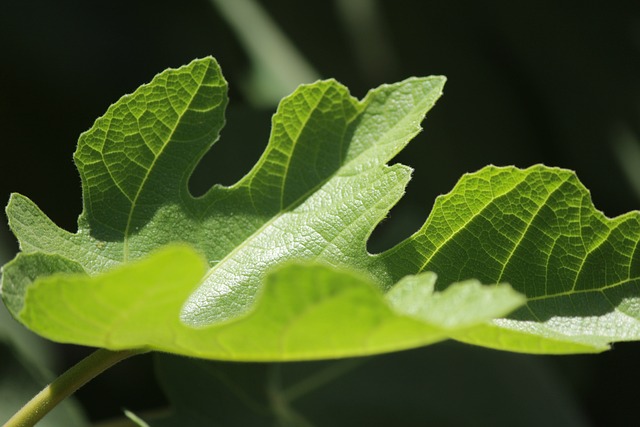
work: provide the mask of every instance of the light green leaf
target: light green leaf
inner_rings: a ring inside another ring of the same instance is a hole
[[[216,62],[208,57],[176,70],[167,70],[129,96],[122,98],[80,138],[75,157],[82,178],[84,207],[77,234],[58,229],[26,196],[13,195],[7,208],[11,228],[20,241],[22,253],[3,268],[3,299],[14,315],[35,331],[57,340],[118,348],[141,346],[206,357],[252,360],[288,360],[366,354],[427,344],[448,336],[475,344],[516,351],[554,353],[602,351],[611,341],[640,339],[638,298],[640,215],[635,212],[610,220],[592,206],[588,193],[572,172],[538,165],[527,169],[489,167],[463,177],[450,194],[438,198],[426,223],[414,236],[380,255],[366,252],[367,237],[402,195],[412,172],[406,165],[386,165],[420,130],[420,121],[441,94],[443,77],[413,78],[372,90],[361,102],[350,96],[345,87],[330,79],[301,87],[282,101],[275,115],[269,144],[254,168],[232,187],[215,186],[199,199],[188,194],[188,179],[199,160],[217,138],[226,104],[226,85]],[[187,244],[207,260],[206,272],[192,262],[174,266],[172,292],[152,270],[164,271],[154,257],[135,263],[157,249],[173,242]],[[321,318],[305,317],[302,323],[286,317],[301,307],[324,307]],[[327,264],[340,269],[320,274],[327,267],[293,265],[269,275],[273,267],[291,260]],[[350,283],[332,305],[324,302],[333,283]],[[479,283],[508,283],[526,298],[526,305],[511,315],[507,314],[523,301],[505,285],[482,287]],[[432,294],[430,270],[438,274],[441,293]],[[359,324],[343,315],[350,310],[367,314]],[[283,278],[299,285],[270,285],[269,279]],[[287,345],[276,348],[264,339],[283,340]],[[82,326],[71,325],[74,315],[85,318]],[[197,334],[206,332],[217,338],[207,341]],[[383,319],[377,330],[370,316]],[[158,321],[172,327],[158,332]],[[389,293],[385,301],[373,288]],[[332,316],[344,323],[324,321]],[[128,323],[138,318],[138,327]]]
[[[200,256],[185,246],[170,246],[146,258],[96,276],[81,274],[56,274],[39,279],[28,289],[21,319],[40,334],[53,340],[114,349],[145,348],[206,358],[226,360],[300,360],[372,354],[424,345],[445,339],[451,331],[459,330],[507,314],[522,303],[522,297],[508,288],[480,287],[475,283],[453,285],[442,295],[433,294],[433,275],[422,275],[411,278],[412,286],[403,296],[418,295],[437,310],[451,309],[450,316],[416,320],[406,315],[408,302],[396,298],[392,308],[372,281],[359,274],[322,265],[289,263],[268,274],[255,309],[243,317],[223,324],[196,328],[184,324],[179,317],[181,307],[206,272],[206,264]],[[470,292],[494,310],[480,306],[466,298]]]
[[[433,293],[436,282],[436,273],[427,272],[417,276],[407,276],[399,281],[386,295],[387,299],[398,312],[411,316],[431,324],[435,324],[445,328],[458,329],[476,325],[486,320],[504,316],[527,301],[524,297],[515,293],[509,285],[502,284],[488,287],[473,279],[451,285],[441,292]]]

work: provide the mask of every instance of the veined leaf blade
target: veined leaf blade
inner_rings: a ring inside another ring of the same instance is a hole
[[[422,345],[449,337],[484,346],[515,351],[553,353],[602,351],[610,342],[639,339],[640,215],[637,211],[611,220],[595,209],[586,190],[571,171],[537,165],[528,169],[489,167],[463,177],[450,194],[438,198],[424,226],[411,238],[382,254],[372,255],[366,252],[367,237],[404,193],[412,169],[387,163],[420,131],[420,121],[442,93],[443,77],[414,78],[374,89],[360,102],[334,79],[302,86],[278,106],[269,143],[257,165],[232,187],[213,186],[203,197],[193,198],[187,188],[189,176],[224,124],[227,86],[214,59],[205,57],[177,70],[168,70],[112,106],[80,140],[75,158],[83,181],[84,208],[76,234],[59,229],[25,196],[13,195],[7,208],[11,228],[19,239],[23,253],[3,268],[2,291],[6,306],[28,326],[56,340],[117,348],[144,347],[205,357],[244,360],[280,360],[358,355]],[[341,322],[276,320],[283,311],[307,306],[315,296],[323,301],[332,283],[319,282],[308,274],[324,275],[321,267],[290,267],[305,285],[295,289],[296,276],[270,272],[274,266],[293,261],[331,265],[337,270],[325,275],[346,284],[334,310]],[[187,244],[207,260],[204,268],[188,261],[182,266],[164,262],[176,270],[162,279],[135,263],[160,248],[177,243]],[[335,343],[326,341],[346,323],[347,301],[357,310],[362,299],[364,312],[383,318],[375,335],[369,318],[363,329],[335,335]],[[93,298],[111,304],[85,312],[86,323],[76,332],[66,327],[77,308]],[[244,344],[246,335],[282,340],[284,324],[289,330],[285,345],[276,351],[268,342],[264,351]],[[140,283],[146,294],[126,293],[112,278],[120,275],[123,283]],[[430,270],[440,277],[435,295],[428,286]],[[161,333],[154,330],[154,319],[172,326]],[[449,304],[466,314],[447,316]],[[48,294],[43,285],[62,288],[57,294]],[[51,316],[50,327],[42,324],[39,316]],[[193,331],[208,331],[209,342]],[[140,319],[138,326],[117,319]],[[76,301],[64,300],[65,288]],[[274,289],[288,289],[276,299]],[[122,333],[125,324],[137,334]],[[270,285],[275,276],[285,285]],[[501,283],[509,283],[523,298]]]
[[[559,342],[565,340],[570,347],[584,344],[604,348],[608,342],[640,339],[640,312],[634,309],[640,300],[640,213],[632,212],[614,219],[607,218],[594,208],[588,192],[572,171],[538,165],[527,169],[488,167],[462,178],[451,193],[438,199],[428,220],[416,234],[378,258],[390,284],[410,272],[437,271],[442,284],[473,278],[486,283],[507,282],[527,297],[527,304],[511,315],[509,320],[495,322],[475,334],[468,333],[462,340],[505,350],[538,352],[534,339],[522,340],[524,336]]]

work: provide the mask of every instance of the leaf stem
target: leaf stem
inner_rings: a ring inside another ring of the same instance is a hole
[[[136,350],[114,351],[99,349],[69,369],[42,390],[28,402],[5,423],[3,427],[24,427],[33,426],[63,400],[72,394],[96,376],[123,360],[132,356],[146,352],[148,350]]]

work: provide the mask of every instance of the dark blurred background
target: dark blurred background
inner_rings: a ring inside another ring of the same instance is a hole
[[[247,172],[266,144],[275,101],[303,82],[332,77],[347,85],[354,96],[361,97],[372,87],[417,75],[443,74],[449,78],[444,95],[423,124],[425,129],[396,160],[416,168],[406,195],[370,242],[370,250],[380,250],[409,235],[424,221],[436,196],[449,191],[461,175],[489,164],[527,166],[538,163],[574,169],[592,194],[595,205],[611,217],[640,207],[640,1],[421,1],[399,0],[267,1],[229,0],[82,1],[6,0],[0,4],[0,201],[5,204],[11,191],[28,195],[59,225],[72,231],[81,209],[80,182],[71,158],[79,135],[121,95],[129,93],[167,67],[178,67],[197,57],[212,55],[219,61],[230,86],[230,105],[222,138],[201,164],[192,181],[194,193],[201,193],[214,182],[230,184]],[[640,344],[618,344],[613,351],[599,356],[533,357],[561,385],[586,425],[628,425],[634,416],[636,397],[625,390],[636,390],[640,372],[635,362],[640,354]],[[79,394],[94,419],[112,416],[123,406],[146,409],[164,399],[153,380],[149,356],[114,370]],[[0,221],[0,262],[10,259],[18,248],[4,221]],[[84,349],[65,347],[55,369],[62,369],[86,353]],[[487,359],[495,352],[444,347],[470,356],[460,362],[473,366],[477,352]],[[94,394],[106,390],[113,394],[96,406]],[[433,369],[413,359],[417,370]]]

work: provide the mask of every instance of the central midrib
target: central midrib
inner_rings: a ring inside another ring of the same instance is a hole
[[[142,192],[155,165],[164,152],[165,148],[170,144],[176,131],[179,127],[184,116],[189,110],[192,102],[203,86],[203,81],[207,74],[208,73],[204,72],[194,91],[184,109],[179,115],[175,125],[166,141],[156,155],[148,168],[142,181],[131,203],[131,207],[128,215],[127,222],[124,233],[123,246],[123,262],[127,262],[129,255],[129,236],[131,229],[131,225],[133,218],[133,214],[137,206],[137,201],[142,193]]]

